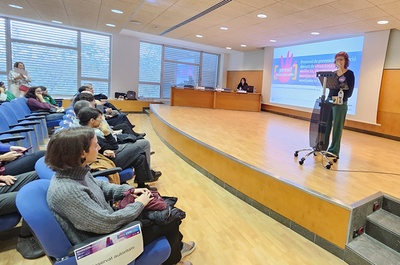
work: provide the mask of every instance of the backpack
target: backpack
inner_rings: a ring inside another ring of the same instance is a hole
[[[136,92],[134,91],[127,91],[126,98],[126,99],[131,100],[137,100],[136,97]]]

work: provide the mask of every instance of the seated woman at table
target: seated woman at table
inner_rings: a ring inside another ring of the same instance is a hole
[[[62,130],[53,135],[48,145],[45,162],[48,166],[56,172],[51,181],[47,196],[47,202],[54,215],[72,244],[77,244],[93,236],[108,234],[135,220],[141,213],[146,205],[153,199],[149,190],[145,188],[135,190],[135,202],[128,204],[124,209],[116,210],[110,206],[108,200],[122,200],[125,191],[132,189],[128,184],[117,185],[92,178],[88,164],[96,160],[99,148],[94,130],[86,127],[80,127]],[[148,244],[158,237],[165,236],[171,247],[171,253],[168,259],[163,264],[175,264],[180,262],[181,258],[193,252],[195,248],[195,242],[182,243],[183,237],[179,230],[181,219],[176,219],[167,225],[157,225],[153,224],[142,228],[143,233],[144,245]],[[187,265],[191,265],[190,261],[185,263]]]
[[[237,90],[245,90],[248,85],[246,79],[247,78],[242,77],[244,78],[241,78],[240,82],[237,87]]]

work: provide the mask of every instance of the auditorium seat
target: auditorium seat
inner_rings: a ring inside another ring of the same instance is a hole
[[[18,209],[22,216],[29,226],[39,241],[45,253],[53,264],[58,265],[76,265],[77,261],[71,250],[73,246],[58,223],[47,204],[46,196],[50,181],[46,179],[40,179],[27,184],[18,192],[16,201]],[[161,264],[169,257],[171,249],[167,240],[165,237],[160,237],[144,247],[144,252],[134,261],[128,264],[145,265],[150,265]]]

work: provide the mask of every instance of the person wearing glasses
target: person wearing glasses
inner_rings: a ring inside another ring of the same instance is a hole
[[[54,112],[47,115],[46,114],[46,119],[47,121],[52,120],[62,119],[63,115],[63,113],[55,113],[58,112],[62,112],[64,108],[59,108],[58,106],[47,103],[44,98],[42,92],[42,88],[38,86],[33,86],[35,87],[30,87],[25,96],[27,99],[27,104],[31,111],[39,111]]]
[[[327,125],[325,135],[325,142],[328,147],[327,151],[333,154],[335,156],[329,155],[328,156],[339,158],[340,147],[342,134],[348,108],[347,104],[348,100],[352,95],[354,88],[355,83],[355,79],[354,72],[348,69],[350,63],[348,54],[342,50],[335,55],[336,76],[339,84],[339,89],[330,89],[328,97],[328,100],[336,99],[333,104],[327,121]],[[330,136],[332,130],[332,138],[330,146],[329,146],[329,142]]]

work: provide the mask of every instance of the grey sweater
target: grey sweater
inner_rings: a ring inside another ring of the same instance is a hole
[[[128,185],[117,185],[108,183],[94,178],[89,172],[90,168],[88,166],[80,168],[56,173],[52,179],[47,194],[47,202],[50,209],[73,245],[81,242],[91,237],[101,234],[109,234],[124,225],[135,220],[145,207],[141,202],[130,203],[126,208],[116,211],[106,202],[112,199],[119,200],[123,198],[123,193],[132,187]]]

